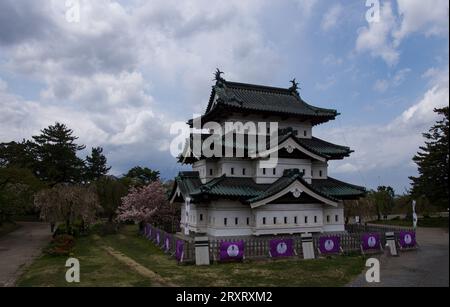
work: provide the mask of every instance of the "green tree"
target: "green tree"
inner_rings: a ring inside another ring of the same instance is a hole
[[[412,181],[412,187],[411,194],[417,198],[425,195],[431,204],[443,208],[448,208],[449,196],[449,185],[448,181],[449,163],[449,106],[433,110],[443,117],[434,124],[428,132],[423,134],[425,140],[425,145],[420,147],[420,151],[413,157],[413,161],[418,165],[419,177],[409,177]]]
[[[137,166],[129,170],[124,176],[123,180],[127,185],[132,186],[142,186],[147,185],[160,179],[160,173],[161,172],[152,170],[146,167],[141,167]]]
[[[8,167],[6,168],[0,168],[0,224],[4,221],[11,220],[11,217],[15,215],[34,213],[34,205],[33,207],[34,194],[46,186],[30,171],[31,170],[13,167]]]
[[[36,158],[35,154],[33,150],[33,143],[27,140],[23,140],[22,142],[18,142],[0,143],[0,167],[9,167],[28,168],[33,170],[36,163]]]
[[[102,215],[108,218],[108,222],[113,222],[116,215],[116,211],[121,204],[122,197],[126,196],[128,192],[127,186],[117,179],[111,176],[102,176],[99,180],[95,182],[99,199],[100,206],[102,207]]]
[[[81,182],[84,166],[84,161],[77,157],[77,152],[86,148],[84,145],[77,145],[75,142],[78,138],[73,135],[73,130],[68,128],[63,124],[57,123],[42,130],[40,135],[33,136],[34,144],[34,149],[36,157],[36,170],[38,177],[52,185],[60,183],[72,183]]]
[[[111,168],[107,166],[107,158],[103,154],[103,148],[99,147],[93,148],[92,149],[91,155],[86,157],[86,180],[99,180],[103,176],[107,174]]]
[[[395,192],[393,188],[389,186],[379,186],[376,191],[370,191],[368,194],[368,200],[372,203],[374,207],[379,221],[382,217],[391,213],[394,206],[394,202]]]

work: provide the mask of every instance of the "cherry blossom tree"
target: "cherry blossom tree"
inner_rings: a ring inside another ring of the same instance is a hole
[[[53,224],[60,222],[64,222],[66,227],[66,231],[71,233],[76,222],[81,222],[80,228],[84,228],[95,221],[96,216],[96,212],[100,209],[99,202],[95,187],[90,185],[71,185],[61,184],[49,189],[43,190],[36,194],[34,201],[35,205],[40,211],[40,218]]]
[[[164,187],[159,180],[142,187],[135,187],[131,188],[129,194],[122,198],[122,203],[119,207],[117,213],[117,220],[120,222],[133,221],[136,223],[149,223],[153,222],[157,213],[161,208],[165,208],[168,204],[167,198]]]

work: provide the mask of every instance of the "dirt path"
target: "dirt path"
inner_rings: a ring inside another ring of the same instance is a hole
[[[449,287],[449,236],[448,229],[426,228],[419,228],[417,231],[417,238],[420,245],[420,250],[401,253],[400,257],[389,257],[384,255],[380,257],[381,269],[380,274],[381,282],[377,284],[375,283],[368,284],[365,280],[365,274],[361,275],[347,286],[354,287]]]
[[[171,283],[167,281],[159,275],[122,253],[109,246],[104,245],[100,244],[101,248],[103,249],[110,255],[142,276],[151,279],[155,287],[161,286],[160,287],[166,286],[167,287],[176,287],[176,285]],[[99,237],[94,235],[94,239],[99,242]]]
[[[0,287],[5,287],[14,286],[16,280],[20,275],[24,267],[32,262],[32,260],[40,254],[42,250],[51,240],[51,235],[49,225],[46,223],[20,222],[21,227],[18,229],[4,236],[0,237]]]
[[[150,270],[126,255],[117,251],[111,247],[107,246],[102,246],[102,248],[110,254],[110,255],[142,276],[143,276],[152,280],[154,286],[159,287],[167,286],[168,287],[176,287],[176,285],[166,281],[161,276]]]

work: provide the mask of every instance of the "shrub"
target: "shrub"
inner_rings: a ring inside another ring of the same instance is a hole
[[[54,256],[69,256],[75,244],[75,239],[72,235],[62,234],[64,235],[59,235],[55,236],[49,246],[45,251],[46,254]]]

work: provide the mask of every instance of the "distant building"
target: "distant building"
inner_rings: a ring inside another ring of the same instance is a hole
[[[249,123],[274,122],[278,123],[278,131],[267,130],[269,125],[255,132],[247,129],[235,133],[244,135],[244,141],[239,142],[237,135],[231,144],[234,153],[240,148],[245,153],[243,157],[206,156],[202,154],[195,154],[193,147],[195,135],[191,134],[183,153],[179,158],[179,162],[192,165],[192,172],[181,172],[176,178],[170,201],[181,206],[181,229],[186,235],[195,234],[205,234],[213,237],[290,234],[300,233],[335,232],[344,231],[345,222],[343,200],[359,198],[365,194],[365,188],[347,183],[331,178],[328,174],[328,161],[343,159],[352,153],[350,148],[330,143],[313,136],[313,127],[335,119],[339,115],[336,110],[319,108],[309,105],[300,97],[295,80],[291,81],[293,85],[287,89],[225,81],[218,71],[205,114],[200,118],[202,123],[216,122],[223,126],[227,123]],[[271,168],[263,167],[268,156],[251,152],[249,144],[252,132],[268,141],[277,133],[276,147],[267,144],[265,152],[277,153],[278,164]],[[202,140],[213,137],[215,133],[202,133],[196,136]],[[221,152],[224,153],[230,145],[223,142]],[[195,122],[192,118],[188,123],[192,127]]]

